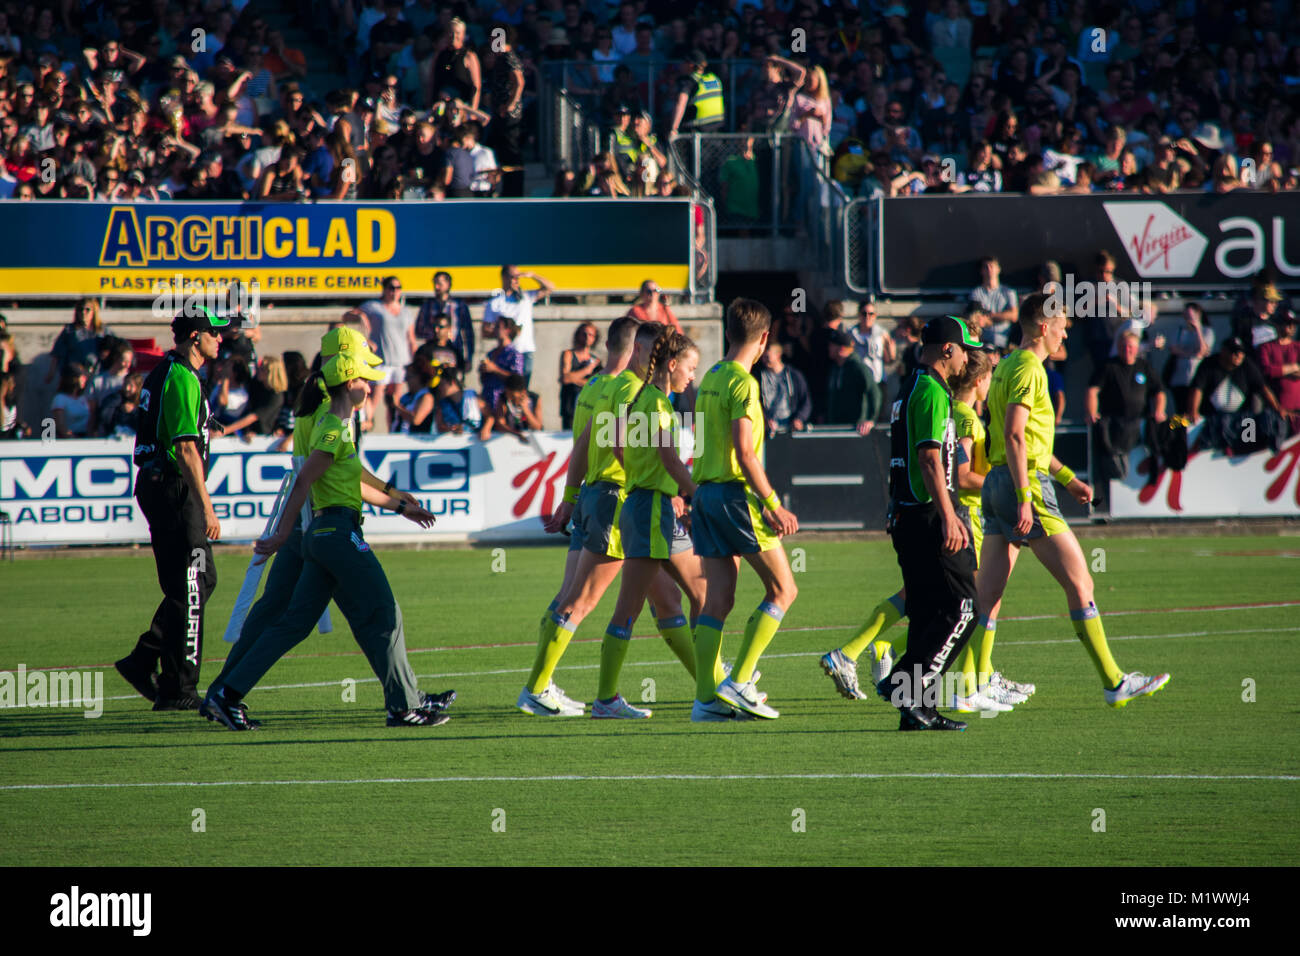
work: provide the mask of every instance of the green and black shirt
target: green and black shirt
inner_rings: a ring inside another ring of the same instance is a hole
[[[957,458],[955,427],[952,411],[952,394],[944,380],[931,367],[921,366],[915,370],[892,407],[891,422],[890,496],[893,504],[910,505],[930,504],[932,500],[919,467],[918,450],[927,447],[940,447],[947,486],[950,492],[955,489],[954,469]]]
[[[176,459],[175,442],[184,438],[197,440],[206,473],[209,453],[209,437],[207,426],[211,413],[207,397],[196,373],[179,354],[173,351],[168,353],[146,378],[142,386],[139,404],[139,426],[137,431],[133,458],[137,467],[162,467],[167,473],[180,474]]]

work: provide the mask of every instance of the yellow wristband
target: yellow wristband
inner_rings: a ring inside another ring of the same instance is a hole
[[[1052,477],[1062,486],[1068,486],[1071,481],[1075,478],[1075,473],[1067,466],[1063,465]]]
[[[780,506],[780,502],[775,490],[774,490],[765,498],[761,501],[768,510],[775,510]]]
[[[579,486],[566,485],[562,499],[564,503],[576,504],[579,494]]]
[[[1025,503],[1031,501],[1031,495],[1030,488],[1028,486],[1016,489],[1016,498],[1018,503]]]

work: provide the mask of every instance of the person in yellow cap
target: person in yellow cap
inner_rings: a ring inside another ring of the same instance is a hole
[[[255,728],[242,699],[278,659],[310,633],[332,597],[338,604],[383,687],[389,726],[436,726],[449,720],[442,707],[418,690],[406,654],[401,615],[381,566],[361,534],[361,502],[392,509],[423,527],[431,527],[436,518],[408,496],[366,471],[356,450],[352,413],[369,396],[369,382],[383,380],[368,346],[351,338],[349,328],[331,331],[321,349],[336,352],[321,367],[319,382],[309,380],[303,387],[298,410],[312,437],[301,447],[295,429],[295,449],[307,455],[273,535],[256,543],[255,552],[269,557],[287,546],[302,508],[310,495],[314,519],[302,537],[300,570],[284,613],[226,668],[202,704],[203,715],[235,731]]]

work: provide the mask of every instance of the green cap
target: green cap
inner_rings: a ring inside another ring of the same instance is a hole
[[[983,350],[985,347],[978,338],[973,336],[965,322],[956,316],[948,315],[932,319],[922,329],[921,338],[922,344],[957,344],[972,350]]]

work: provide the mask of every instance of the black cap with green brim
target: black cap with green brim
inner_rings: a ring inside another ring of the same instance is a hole
[[[179,338],[185,338],[193,332],[220,332],[241,327],[238,317],[221,316],[204,306],[187,304],[186,308],[175,316],[171,324],[172,332]]]
[[[949,315],[935,318],[926,323],[921,332],[921,340],[923,344],[957,344],[971,350],[983,350],[985,347],[981,341],[973,336],[965,322],[955,316]]]

